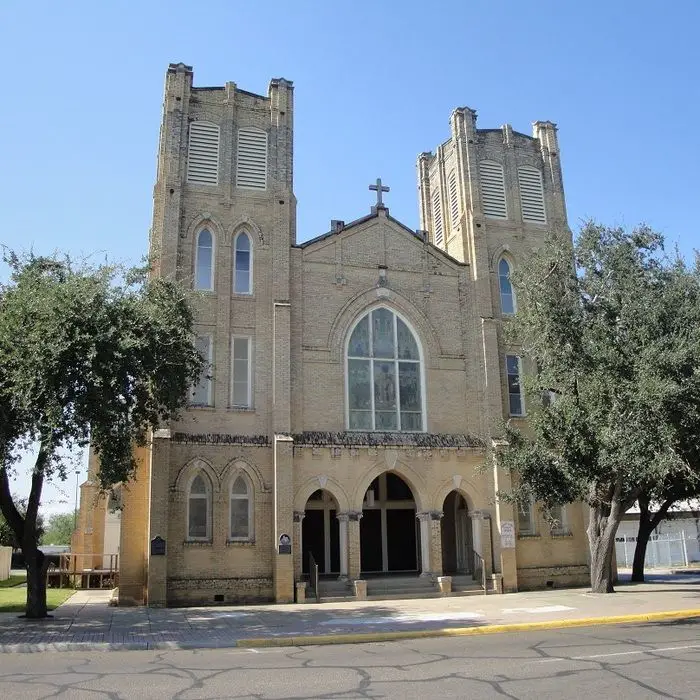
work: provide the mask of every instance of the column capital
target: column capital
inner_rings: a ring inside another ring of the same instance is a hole
[[[363,515],[361,511],[348,511],[343,513],[339,513],[337,517],[340,521],[341,516],[345,516],[349,522],[359,522]]]
[[[473,519],[491,519],[491,515],[488,511],[480,510],[475,510],[468,513],[469,517]]]
[[[296,523],[301,523],[305,516],[305,511],[294,511],[293,514],[293,522]]]
[[[441,511],[426,511],[424,512],[416,513],[416,517],[421,521],[438,521],[442,519],[445,514]]]

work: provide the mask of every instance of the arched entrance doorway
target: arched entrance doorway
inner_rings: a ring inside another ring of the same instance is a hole
[[[339,522],[337,518],[338,506],[333,496],[327,491],[320,489],[311,494],[306,504],[304,517],[302,523],[302,572],[309,573],[309,553],[312,553],[319,568],[319,574],[338,574],[340,570],[340,553]]]
[[[466,501],[458,491],[453,490],[447,496],[443,504],[443,516],[441,522],[441,537],[443,573],[447,575],[454,574],[473,574],[473,543],[471,522]]]
[[[413,573],[418,571],[419,556],[415,499],[409,486],[399,475],[386,471],[373,481],[365,494],[360,525],[361,555],[361,569],[363,573],[403,572]]]

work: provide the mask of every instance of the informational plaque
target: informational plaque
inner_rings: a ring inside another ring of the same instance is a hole
[[[150,550],[151,556],[164,556],[166,553],[166,540],[159,536],[155,536],[151,541],[150,546]]]
[[[292,549],[291,538],[286,534],[282,534],[279,539],[279,549],[278,547],[279,554],[292,554]]]
[[[501,549],[515,549],[515,526],[513,521],[501,521]]]

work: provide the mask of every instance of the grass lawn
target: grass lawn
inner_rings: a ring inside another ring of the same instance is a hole
[[[14,588],[0,588],[0,613],[5,612],[11,612],[24,613],[26,602],[26,587],[16,587]],[[69,598],[75,591],[71,589],[47,589],[47,601],[48,609],[52,610]]]
[[[26,580],[26,575],[15,575],[9,577],[11,578],[1,581],[0,582],[0,589],[4,588],[11,587],[24,583]]]

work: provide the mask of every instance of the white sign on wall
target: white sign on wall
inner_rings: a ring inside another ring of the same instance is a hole
[[[501,549],[515,549],[515,526],[513,521],[501,521]]]

